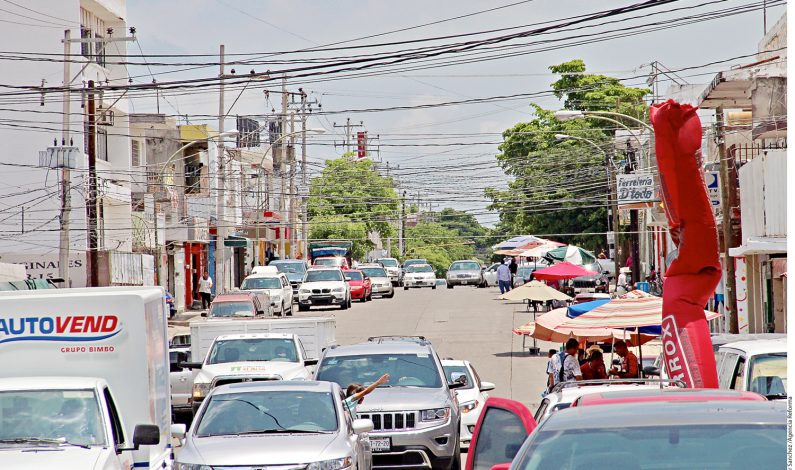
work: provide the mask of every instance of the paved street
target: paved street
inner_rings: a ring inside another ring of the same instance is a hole
[[[532,320],[532,313],[526,311],[524,305],[496,300],[499,295],[498,289],[456,288],[452,290],[440,286],[435,290],[427,289],[397,290],[394,299],[376,299],[365,304],[355,303],[348,311],[330,310],[313,310],[299,315],[335,314],[337,321],[337,340],[341,345],[364,341],[370,336],[383,335],[422,335],[431,340],[440,356],[471,360],[483,380],[496,383],[497,388],[491,395],[508,397],[526,403],[533,409],[537,406],[545,381],[546,357],[531,357],[522,351],[522,338],[513,334],[512,328]],[[538,343],[542,351],[556,346],[549,343]]]

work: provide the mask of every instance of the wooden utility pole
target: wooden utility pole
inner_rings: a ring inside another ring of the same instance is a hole
[[[88,80],[87,127],[88,179],[88,194],[86,207],[87,215],[87,226],[88,230],[87,237],[88,244],[87,263],[88,270],[87,283],[90,288],[99,286],[98,253],[97,210],[96,138],[95,93],[95,86],[94,81]]]
[[[720,105],[716,110],[716,138],[720,167],[721,200],[722,210],[723,255],[726,276],[725,283],[725,301],[724,308],[728,314],[729,333],[739,333],[739,328],[737,311],[735,267],[733,258],[729,255],[729,250],[735,246],[735,239],[732,224],[732,214],[733,210],[732,203],[735,199],[736,187],[730,177],[730,161],[733,157],[727,155],[724,131],[724,114],[723,109]]]

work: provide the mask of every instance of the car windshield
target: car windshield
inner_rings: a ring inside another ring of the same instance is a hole
[[[370,384],[374,382],[383,374],[389,374],[390,378],[385,386],[408,386],[426,388],[438,388],[442,386],[439,373],[434,360],[429,354],[375,354],[369,355],[334,356],[325,358],[320,366],[317,376],[317,380],[337,382],[342,387],[346,387],[352,383]]]
[[[775,354],[765,354],[752,357],[750,364],[749,390],[770,397],[785,397],[787,388],[787,353],[777,353]]]
[[[414,266],[409,266],[406,271],[406,272],[411,273],[430,273],[434,272],[433,268],[431,266],[427,265],[412,265]]]
[[[384,278],[388,276],[383,268],[378,268],[372,267],[374,268],[361,268],[361,271],[365,273],[368,277],[375,278]]]
[[[344,273],[346,280],[362,281],[363,277],[361,272],[351,271],[349,271]]]
[[[268,264],[271,266],[276,266],[278,271],[284,273],[292,273],[303,274],[307,271],[306,265],[302,262],[279,262],[275,261]]]
[[[307,282],[336,281],[343,281],[342,273],[338,270],[309,270],[306,274],[304,281]]]
[[[287,338],[248,338],[244,339],[237,339],[219,340],[214,343],[208,355],[207,364],[217,364],[235,362],[258,362],[265,361],[298,362],[298,356],[294,341]]]
[[[97,397],[93,390],[17,390],[0,392],[0,446],[18,444],[28,444],[33,443],[45,445],[58,445],[62,443],[69,443],[78,445],[105,446],[107,441],[104,431],[103,421]]]
[[[385,267],[398,267],[399,265],[398,261],[394,259],[381,259],[376,261]]]
[[[325,392],[290,391],[254,391],[239,393],[219,394],[211,396],[196,428],[195,435],[199,437],[246,434],[261,434],[285,432],[331,432],[337,430],[338,424],[336,409],[331,393]]]
[[[317,266],[331,266],[338,267],[343,265],[343,258],[317,258],[313,264]]]
[[[450,365],[444,365],[443,367],[448,383],[453,383],[454,379],[453,375],[459,376],[460,374],[464,374],[467,378],[466,386],[461,387],[457,390],[466,389],[470,389],[474,388],[474,382],[466,366]]]
[[[562,470],[573,470],[597,468],[636,469],[666,469],[701,468],[722,469],[785,468],[786,450],[785,425],[678,425],[642,425],[616,428],[606,427],[591,427],[562,431],[551,431],[537,430],[521,461],[513,462],[516,470],[539,470],[551,468]],[[639,423],[644,420],[639,416]]]
[[[280,289],[282,286],[280,278],[276,277],[259,277],[257,278],[246,278],[241,285],[241,290],[260,289]]]
[[[462,270],[479,270],[481,269],[480,265],[476,262],[457,262],[459,263],[454,263],[450,266],[449,270],[453,271]]]
[[[250,317],[256,314],[253,304],[248,302],[244,302],[216,302],[211,304],[210,309],[209,316],[215,318],[227,317],[246,316]]]
[[[427,261],[423,259],[412,259],[410,260],[406,260],[403,265],[405,269],[412,265],[421,264],[427,264]]]

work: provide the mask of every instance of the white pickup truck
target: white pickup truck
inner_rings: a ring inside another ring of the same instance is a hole
[[[171,425],[165,293],[162,288],[112,288],[101,288],[0,292],[0,412],[0,467],[7,469],[53,468],[83,470],[128,470],[134,468],[162,469],[172,467],[171,434],[184,434],[184,425]]]
[[[196,321],[191,323],[191,356],[195,362],[182,364],[185,368],[201,370],[194,377],[191,401],[193,411],[197,410],[201,402],[211,389],[222,384],[246,381],[307,379],[311,377],[313,369],[323,349],[335,343],[335,319],[331,317],[316,318],[293,318],[215,321]]]

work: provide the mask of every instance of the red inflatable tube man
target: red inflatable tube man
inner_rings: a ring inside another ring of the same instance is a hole
[[[665,366],[669,377],[683,380],[688,387],[718,388],[718,383],[715,359],[704,307],[720,280],[721,272],[716,224],[702,174],[700,152],[702,134],[701,123],[694,107],[671,100],[664,103],[653,105],[650,110],[650,119],[654,128],[656,155],[660,176],[662,198],[672,237],[678,249],[678,255],[665,272],[663,295],[662,341]]]

